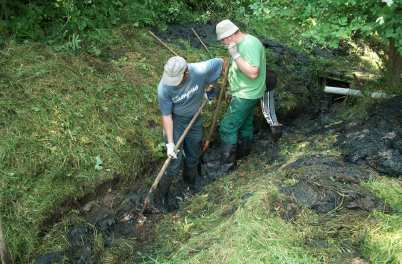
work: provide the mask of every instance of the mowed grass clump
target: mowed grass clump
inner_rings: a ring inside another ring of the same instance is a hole
[[[381,212],[376,212],[371,216],[374,220],[374,224],[372,224],[365,235],[362,247],[364,253],[372,263],[402,263],[402,189],[400,184],[397,179],[391,179],[386,177],[382,177],[366,183],[367,187],[377,193],[379,197],[383,198],[386,202],[390,204],[393,209],[393,214],[385,214]]]
[[[274,209],[271,205],[280,199],[278,190],[273,183],[278,179],[266,169],[263,175],[259,175],[251,169],[254,165],[247,166],[247,177],[244,170],[220,180],[208,187],[204,193],[196,197],[178,213],[168,217],[162,222],[157,231],[160,235],[159,242],[160,248],[155,249],[156,257],[144,257],[144,263],[317,263],[313,255],[303,248],[303,233],[295,226],[284,221],[274,213]]]
[[[376,263],[401,263],[401,211],[402,189],[396,180],[380,176],[362,184],[390,205],[394,210],[390,213],[383,213],[379,211],[350,210],[345,208],[338,208],[327,213],[319,213],[299,205],[294,216],[287,220],[283,217],[283,211],[294,206],[290,198],[280,191],[281,187],[296,184],[290,173],[281,169],[284,165],[306,155],[328,155],[332,156],[341,154],[334,143],[337,139],[333,133],[307,135],[302,133],[304,127],[298,127],[299,134],[294,133],[286,135],[282,138],[279,146],[269,149],[264,153],[249,156],[246,160],[241,161],[237,170],[231,174],[222,178],[205,188],[204,192],[196,196],[177,212],[164,218],[157,228],[158,240],[149,251],[154,252],[142,256],[143,263],[223,263],[358,263],[363,259]],[[271,152],[277,152],[277,157],[269,158]]]
[[[163,66],[163,62],[169,55],[154,43],[144,32],[138,31],[125,39],[118,30],[113,33],[113,38],[118,40],[110,53],[120,51],[119,56],[106,56],[103,60],[84,54],[79,55],[58,53],[46,46],[36,43],[17,44],[10,41],[1,52],[0,63],[0,183],[1,205],[0,212],[3,222],[7,243],[13,257],[19,263],[27,262],[33,254],[38,245],[40,229],[43,221],[66,199],[78,198],[94,190],[97,185],[118,175],[129,183],[142,176],[146,164],[161,157],[162,135],[156,97],[156,86]]]

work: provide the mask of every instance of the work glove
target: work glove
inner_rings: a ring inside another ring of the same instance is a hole
[[[166,143],[167,151],[167,156],[172,158],[173,159],[177,159],[177,153],[175,151],[175,144],[173,143],[168,143],[167,145]]]
[[[237,45],[234,43],[230,43],[227,48],[228,48],[228,50],[230,54],[233,59],[234,60],[235,60],[240,57],[240,54],[237,49]]]

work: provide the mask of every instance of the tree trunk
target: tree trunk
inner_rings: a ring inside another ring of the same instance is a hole
[[[0,219],[0,256],[1,264],[11,264],[12,262],[9,254],[6,247],[5,240],[4,235],[3,237],[3,232],[1,218]]]
[[[387,65],[386,80],[389,86],[396,89],[402,89],[401,81],[402,67],[402,56],[397,49],[396,45],[395,44],[395,39],[390,39],[389,42],[388,58]]]

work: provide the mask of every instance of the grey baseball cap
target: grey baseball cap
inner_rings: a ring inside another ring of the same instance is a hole
[[[187,63],[185,59],[179,56],[174,56],[176,57],[171,57],[167,62],[164,67],[164,72],[162,76],[162,82],[164,85],[171,86],[175,86],[179,85],[183,78],[184,74],[184,73],[187,67]]]

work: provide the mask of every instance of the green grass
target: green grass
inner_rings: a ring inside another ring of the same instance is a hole
[[[159,239],[161,248],[157,248],[158,257],[145,263],[318,263],[311,254],[305,251],[301,242],[303,235],[296,226],[285,222],[273,213],[272,204],[279,198],[278,190],[272,184],[275,175],[266,171],[266,175],[258,175],[255,169],[256,164],[244,164],[248,169],[241,169],[229,177],[220,180],[212,186],[208,187],[205,193],[196,197],[175,216],[168,216],[159,227],[158,232],[162,235]],[[167,257],[162,257],[164,253]],[[243,174],[247,171],[247,175]]]
[[[367,183],[366,182],[367,187],[375,192],[378,196],[382,198],[393,208],[393,214],[385,214],[381,212],[376,212],[372,215],[374,222],[367,232],[364,240],[362,246],[364,253],[372,263],[402,263],[402,189],[398,180],[385,177],[382,177]]]
[[[76,199],[94,191],[96,186],[119,175],[128,185],[141,176],[146,165],[163,157],[162,136],[156,99],[156,85],[162,72],[163,62],[172,55],[160,46],[142,29],[124,26],[99,35],[101,44],[93,51],[101,57],[83,53],[64,53],[39,43],[7,41],[0,57],[0,210],[8,246],[16,263],[26,263],[39,253],[64,249],[68,244],[65,233],[69,224],[83,221],[75,209],[64,216],[53,226],[45,237],[39,237],[42,223],[65,199]],[[335,138],[323,136],[307,140],[300,134],[291,138],[280,149],[280,160],[262,167],[258,156],[242,164],[239,171],[208,187],[204,193],[196,197],[175,215],[169,215],[155,228],[161,235],[153,245],[140,257],[134,247],[136,239],[120,240],[109,249],[103,248],[99,234],[94,241],[103,261],[109,263],[131,262],[132,258],[140,258],[149,263],[266,263],[329,263],[338,257],[343,247],[337,239],[329,238],[326,242],[332,247],[319,249],[304,245],[306,240],[324,237],[327,226],[311,227],[321,218],[306,209],[296,223],[283,221],[276,213],[274,205],[283,198],[278,192],[278,187],[285,175],[275,172],[279,164],[293,159],[304,153],[319,153],[338,154],[337,150],[332,148]],[[373,261],[400,260],[400,213],[385,215],[376,212],[370,218],[376,221],[365,233],[364,239],[360,241],[360,231],[352,229],[355,243],[361,242],[365,256]],[[305,48],[298,38],[288,38],[300,34],[300,29],[270,18],[268,28],[251,20],[248,26],[260,34],[279,40],[290,46],[301,50]],[[401,208],[400,188],[393,181],[379,180],[366,185],[380,195],[395,208]],[[185,42],[186,49],[179,52],[190,61],[207,59],[206,53],[191,49]],[[298,106],[297,98],[282,98],[284,108],[290,112]],[[205,112],[207,127],[215,105],[210,105]],[[212,54],[223,54],[224,49],[212,48]],[[329,221],[325,223],[333,228],[341,224]],[[244,193],[252,193],[251,199],[244,199]],[[350,223],[351,219],[344,217],[340,223]],[[96,167],[97,161],[102,160],[102,168]],[[150,185],[151,177],[144,181]]]
[[[82,221],[74,215],[62,216],[61,222],[54,227],[42,226],[50,229],[50,235],[43,240],[39,237],[43,221],[65,201],[77,199],[94,191],[96,186],[115,177],[120,177],[126,185],[143,176],[147,165],[164,157],[162,131],[156,97],[156,87],[163,69],[163,63],[172,55],[149,36],[145,30],[124,26],[109,32],[112,47],[100,43],[100,58],[84,53],[77,54],[58,52],[48,46],[38,43],[28,43],[19,44],[10,40],[2,51],[0,77],[0,187],[1,203],[0,207],[7,243],[13,258],[18,262],[27,262],[40,252],[44,253],[50,249],[59,249],[66,246],[63,234],[69,224]],[[203,54],[187,45],[187,49],[181,51],[190,62],[208,58]],[[207,127],[214,107],[212,103],[205,114]],[[144,179],[145,184],[150,184],[154,180],[150,177]]]
[[[337,156],[340,151],[334,147],[335,135],[312,135],[306,138],[300,126],[300,134],[292,134],[281,141],[278,158],[269,162],[261,155],[255,155],[243,161],[235,172],[208,186],[202,194],[196,196],[175,214],[165,216],[157,228],[157,241],[153,243],[147,254],[143,254],[142,259],[143,263],[287,263],[351,263],[354,258],[363,257],[374,263],[401,263],[401,199],[402,189],[396,180],[383,177],[379,177],[362,184],[389,203],[395,212],[387,214],[376,211],[370,213],[362,211],[336,210],[327,214],[318,214],[308,209],[302,209],[294,219],[287,222],[279,216],[288,200],[279,190],[280,186],[294,184],[291,173],[281,170],[281,166],[302,156],[315,154]],[[301,170],[294,170],[295,174]]]
[[[159,59],[167,58],[169,53],[157,48],[145,32],[137,32],[126,42],[122,36],[117,36],[122,42],[113,49],[125,49],[129,51],[116,61],[102,61],[84,54],[78,55],[58,53],[47,47],[37,43],[17,44],[10,41],[2,52],[1,60],[0,105],[1,126],[0,131],[0,161],[1,211],[6,237],[11,253],[17,262],[25,262],[34,254],[39,242],[39,233],[42,221],[64,200],[70,197],[74,199],[94,190],[95,186],[118,175],[130,183],[142,174],[145,164],[162,156],[161,148],[162,136],[156,99],[156,86],[162,66]],[[102,167],[95,168],[97,157],[102,161]],[[136,48],[145,42],[149,43],[144,50]]]

